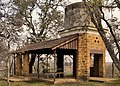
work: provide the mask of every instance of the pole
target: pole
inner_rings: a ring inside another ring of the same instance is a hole
[[[56,58],[56,49],[54,52],[54,83],[55,81],[55,70]]]
[[[119,62],[120,60],[120,52],[119,54]],[[119,79],[120,77],[120,70],[119,72]]]
[[[39,78],[39,63],[40,59],[39,58],[39,53],[38,55],[38,66],[37,70],[38,74],[38,80]]]
[[[114,63],[112,61],[112,78],[114,78]]]
[[[9,56],[8,54],[7,65],[7,80],[8,86],[10,86],[9,75]]]
[[[14,55],[14,75],[16,75],[16,71],[15,62],[15,53]]]
[[[47,69],[46,67],[48,73],[48,54],[47,56]]]

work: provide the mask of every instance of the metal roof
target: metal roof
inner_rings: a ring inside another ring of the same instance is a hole
[[[75,40],[78,36],[78,34],[73,34],[75,35],[72,35],[60,38],[52,40],[40,42],[32,43],[33,44],[28,44],[24,46],[20,49],[19,49],[15,52],[23,52],[33,50],[47,49],[52,49],[53,50],[57,48],[58,48],[66,43],[68,43],[73,40]]]

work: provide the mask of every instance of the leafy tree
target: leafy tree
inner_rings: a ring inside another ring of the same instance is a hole
[[[12,24],[17,24],[17,22],[16,23],[15,20],[16,19],[12,19],[14,15],[11,14],[13,14],[11,9],[8,9],[11,7],[11,3],[9,2],[8,2],[1,0],[0,3],[0,49],[1,47],[0,52],[0,62],[3,61],[5,61],[6,64],[7,74],[6,73],[7,77],[8,78],[9,78],[9,61],[11,51],[16,50],[14,49],[20,41],[20,37],[19,33],[21,32],[23,28],[21,27],[20,29],[20,25],[14,25]],[[7,78],[8,83],[8,86],[10,86],[10,84],[9,79],[8,80]],[[15,23],[13,23],[14,21]],[[17,21],[17,18],[16,20]]]
[[[62,8],[65,4],[65,1],[61,0],[25,0],[27,1],[19,0],[13,0],[14,9],[18,12],[16,12],[16,17],[19,18],[23,18],[19,20],[23,20],[23,25],[25,25],[30,35],[28,38],[30,42],[33,42],[46,40],[52,38],[50,37],[54,38],[55,36],[55,39],[58,32],[58,30],[63,28],[63,12],[60,10],[58,9],[62,9],[61,6]]]
[[[13,47],[10,45],[15,45],[19,48],[21,45],[25,45],[25,43],[29,43],[41,41],[46,40],[48,40],[52,38],[57,38],[58,36],[58,31],[59,29],[63,29],[63,12],[60,10],[65,6],[66,2],[65,0],[6,0],[8,1],[1,0],[0,15],[1,21],[4,22],[5,25],[3,25],[7,28],[6,31],[5,30],[5,28],[2,30],[0,36],[4,37],[8,40],[10,40],[9,43],[11,48]],[[36,55],[32,55],[30,63],[30,74],[32,71],[32,66],[34,63]],[[28,33],[26,34],[29,34],[21,37],[21,35]],[[6,32],[5,33],[5,36],[4,33],[2,32]],[[21,39],[24,38],[26,39]]]

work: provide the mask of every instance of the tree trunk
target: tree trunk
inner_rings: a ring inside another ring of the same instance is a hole
[[[100,35],[101,36],[104,43],[110,55],[112,60],[113,60],[113,62],[119,71],[120,71],[120,62],[117,57],[114,51],[114,49],[111,43],[112,42],[108,42],[110,41],[108,40],[104,31],[104,29],[102,25],[101,19],[102,19],[101,13],[99,7],[94,5],[94,7],[91,6],[90,8],[90,6],[87,2],[86,4],[86,0],[83,0],[85,3],[86,8],[91,18],[91,20],[97,29]],[[103,16],[104,18],[104,15]]]
[[[9,71],[10,73],[9,68],[9,57],[8,55],[7,62],[7,82],[8,86],[10,86],[10,83],[9,78],[10,74]]]
[[[113,60],[113,62],[119,71],[120,71],[120,63],[117,57],[114,52],[114,47],[113,49],[112,44],[108,41],[107,37],[102,33],[104,32],[100,30],[104,28],[98,28],[98,32],[99,32],[103,40],[108,51],[110,55],[112,60]]]
[[[114,78],[114,63],[112,63],[112,78]]]
[[[31,57],[31,59],[29,65],[29,73],[31,74],[33,72],[32,67],[34,64],[36,56],[36,54],[32,54]]]

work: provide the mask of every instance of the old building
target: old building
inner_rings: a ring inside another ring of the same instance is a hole
[[[17,51],[16,66],[16,71],[17,75],[21,75],[29,77],[29,55],[27,54],[38,54],[38,56],[42,54],[49,54],[53,55],[54,59],[54,63],[58,67],[56,68],[59,69],[61,68],[61,70],[54,70],[54,74],[58,74],[61,73],[61,77],[63,77],[64,73],[64,63],[63,65],[64,59],[64,55],[73,55],[73,76],[77,79],[85,80],[89,80],[89,77],[106,77],[106,61],[105,63],[106,55],[106,49],[104,44],[97,30],[93,24],[90,20],[89,14],[87,12],[83,3],[82,2],[78,2],[67,6],[65,9],[65,29],[60,31],[59,31],[61,38],[53,40],[35,43],[33,44],[29,44],[25,46]],[[20,54],[21,52],[22,54],[22,55]],[[55,68],[55,66],[54,64],[54,68]],[[39,71],[38,74],[39,76]]]
[[[106,55],[106,49],[104,44],[97,30],[92,22],[91,23],[90,17],[84,5],[84,3],[80,2],[67,6],[65,9],[65,29],[61,31],[60,30],[60,35],[63,37],[70,35],[77,34],[79,34],[77,41],[77,50],[76,67],[76,76],[80,78],[83,78],[88,80],[90,76],[99,77],[105,77],[106,75],[106,61],[105,63]],[[105,31],[107,31],[106,28]]]

